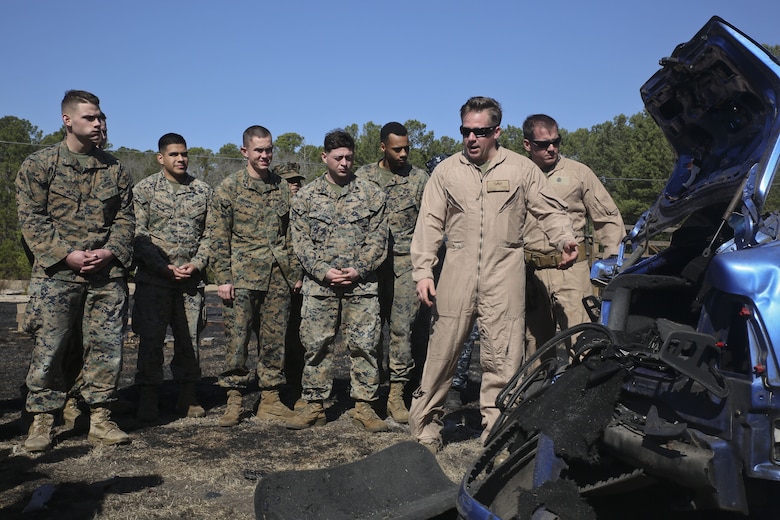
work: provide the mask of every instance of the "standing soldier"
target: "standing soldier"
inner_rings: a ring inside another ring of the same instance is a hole
[[[174,339],[174,354],[171,364],[172,377],[180,384],[176,411],[188,417],[203,417],[206,411],[197,403],[195,387],[201,376],[199,361],[200,334],[203,328],[205,269],[208,263],[210,242],[205,229],[207,212],[213,191],[208,184],[188,174],[188,153],[185,139],[180,134],[168,133],[159,138],[157,159],[163,170],[144,179],[134,187],[134,203],[136,222],[134,249],[137,266],[132,325],[140,340],[138,353],[136,381],[141,387],[137,417],[145,423],[158,419],[158,387],[163,381],[163,350],[167,329],[170,324]]]
[[[66,356],[80,355],[84,364],[79,391],[91,410],[88,439],[95,443],[116,444],[129,442],[129,437],[110,418],[109,404],[114,398],[122,364],[123,334],[127,316],[128,290],[126,278],[132,255],[132,240],[135,226],[130,177],[117,160],[96,146],[101,130],[99,99],[87,91],[69,90],[60,104],[67,137],[62,142],[34,153],[24,161],[16,178],[17,205],[20,227],[34,257],[32,277],[38,288],[35,300],[27,311],[34,314],[34,347],[26,382],[28,390],[25,409],[34,415],[24,447],[30,451],[45,451],[51,447],[54,413],[64,408],[68,390],[63,367]],[[68,348],[71,336],[80,326],[83,351]]]
[[[538,220],[532,215],[528,216],[525,226],[525,248],[528,303],[526,325],[527,350],[532,354],[561,330],[589,321],[583,302],[584,297],[593,293],[584,242],[588,218],[593,222],[595,241],[603,246],[605,256],[616,254],[625,232],[624,223],[615,202],[591,169],[583,164],[559,155],[561,139],[556,120],[544,114],[528,116],[523,125],[524,146],[531,159],[548,178],[549,189],[568,205],[568,211],[579,247],[579,255],[575,264],[565,271],[557,268],[560,255],[548,242]]]
[[[399,122],[391,122],[383,126],[380,132],[380,148],[384,156],[377,162],[363,166],[356,172],[356,176],[372,181],[384,191],[387,197],[386,212],[389,228],[387,257],[377,271],[379,283],[379,292],[382,326],[387,323],[390,331],[389,356],[390,389],[387,404],[387,412],[397,423],[408,423],[409,413],[404,401],[404,389],[415,366],[412,355],[411,340],[412,325],[418,313],[420,304],[416,294],[416,285],[412,277],[410,247],[422,196],[428,177],[426,172],[411,165],[408,161],[410,147],[407,129]],[[383,356],[379,354],[379,361],[382,362]]]
[[[296,162],[286,162],[276,168],[275,173],[287,181],[291,190],[293,195],[297,194],[297,193],[302,186],[305,176],[300,171],[300,164]]]
[[[351,397],[356,401],[355,408],[350,412],[354,423],[371,432],[387,431],[388,425],[377,416],[372,406],[378,397],[379,379],[377,349],[380,332],[377,269],[385,258],[387,245],[387,222],[385,216],[385,194],[374,183],[355,177],[352,171],[354,140],[344,130],[334,130],[325,136],[322,158],[328,171],[303,188],[293,199],[291,219],[294,249],[304,268],[301,339],[305,349],[305,363],[302,382],[303,398],[307,403],[285,426],[295,430],[326,424],[324,401],[329,397],[333,383],[331,373],[334,340],[340,324],[350,357]]]
[[[218,295],[222,299],[226,344],[226,369],[219,377],[219,385],[228,388],[227,408],[218,425],[226,427],[238,424],[243,413],[243,391],[254,375],[247,369],[248,345],[252,332],[256,336],[258,348],[256,372],[262,398],[255,418],[262,420],[284,420],[294,413],[280,401],[279,388],[285,384],[284,363],[285,336],[290,306],[290,291],[300,289],[301,269],[289,245],[289,214],[291,191],[287,182],[269,170],[273,156],[272,134],[265,128],[256,124],[244,130],[241,152],[247,159],[246,166],[225,179],[216,189],[208,220],[212,243],[212,264],[218,286]]]
[[[285,372],[287,383],[293,387],[296,396],[300,396],[302,389],[300,385],[304,362],[304,349],[301,343],[299,331],[301,321],[300,316],[302,297],[300,291],[294,291],[291,297],[290,310],[285,343]],[[285,162],[277,167],[275,171],[279,176],[287,181],[293,196],[297,194],[306,177],[300,172],[300,164],[296,162]],[[296,404],[297,408],[305,406],[305,402],[298,398]]]

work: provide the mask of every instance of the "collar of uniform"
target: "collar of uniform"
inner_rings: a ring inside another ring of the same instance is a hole
[[[244,188],[253,190],[261,193],[265,193],[279,189],[281,178],[269,171],[269,177],[267,181],[263,181],[262,179],[253,179],[249,174],[245,166],[239,173],[239,179],[241,184]],[[255,180],[259,180],[262,182],[255,182]]]
[[[100,149],[94,148],[87,154],[89,158],[85,169],[95,170],[109,167],[108,166],[108,155]],[[79,162],[67,146],[66,139],[60,142],[58,153],[61,159],[62,164],[66,165],[79,171],[81,171],[81,167]]]

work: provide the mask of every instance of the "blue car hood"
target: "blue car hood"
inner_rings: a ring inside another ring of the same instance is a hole
[[[780,97],[780,63],[762,46],[722,19],[714,16],[689,42],[678,45],[671,56],[659,61],[662,68],[641,87],[640,92],[647,110],[659,126],[677,154],[678,160],[670,179],[658,199],[643,217],[641,234],[650,237],[679,223],[693,213],[711,205],[726,205],[740,197],[748,230],[753,228],[760,218],[769,189],[778,167],[780,124],[778,101]]]

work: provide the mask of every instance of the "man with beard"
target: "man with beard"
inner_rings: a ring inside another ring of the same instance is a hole
[[[365,165],[356,172],[357,177],[370,180],[382,189],[387,196],[386,211],[389,228],[387,257],[377,271],[379,286],[380,312],[383,326],[388,324],[390,336],[388,353],[390,388],[387,403],[387,412],[397,423],[407,423],[409,414],[404,401],[404,391],[414,367],[411,342],[412,325],[418,313],[419,307],[413,278],[410,252],[411,242],[423,192],[428,176],[426,172],[411,165],[408,161],[410,147],[407,129],[397,121],[382,126],[380,133],[380,146],[383,156],[378,162]],[[379,363],[383,361],[383,355],[379,355]]]

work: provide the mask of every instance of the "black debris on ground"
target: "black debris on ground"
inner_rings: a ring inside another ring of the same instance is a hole
[[[620,393],[620,389],[627,375],[626,371],[613,360],[602,360],[591,358],[588,362],[571,367],[565,372],[545,391],[521,405],[516,416],[520,427],[528,434],[538,431],[543,432],[554,441],[555,453],[563,458],[581,460],[590,464],[598,460],[596,443],[602,435],[605,426],[611,418]]]

